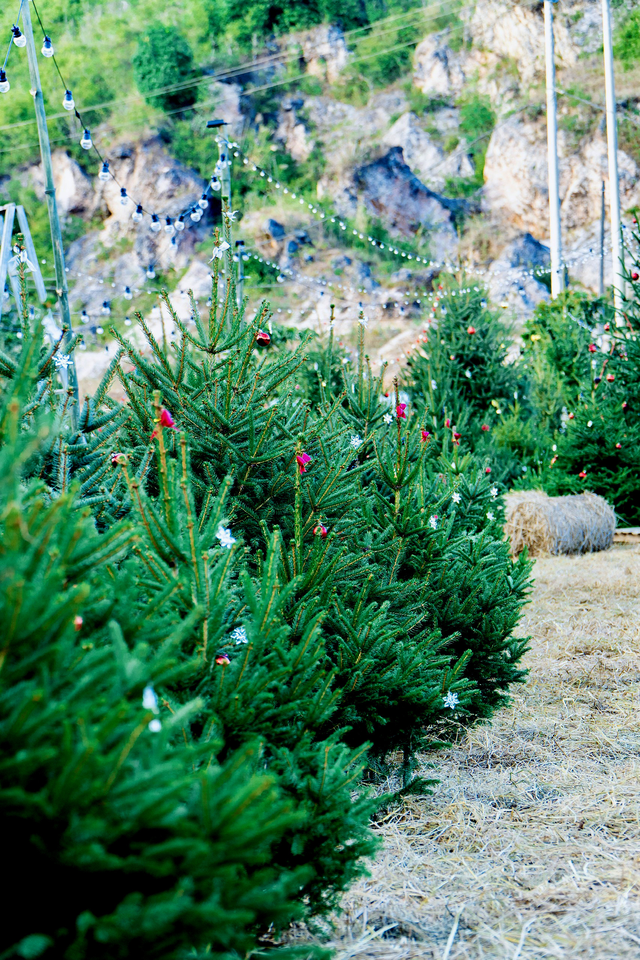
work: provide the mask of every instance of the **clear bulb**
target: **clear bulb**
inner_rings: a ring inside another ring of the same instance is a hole
[[[219,179],[214,175],[211,179],[210,184],[211,189],[215,191],[221,191],[221,183]]]
[[[152,232],[157,233],[161,230],[161,225],[158,216],[153,213],[151,221],[150,228]]]
[[[190,215],[191,220],[195,222],[199,222],[202,217],[202,212],[200,208],[195,208]]]
[[[43,56],[49,58],[53,57],[54,53],[54,49],[51,41],[49,37],[45,36],[43,44],[41,51]]]
[[[101,312],[103,316],[109,316],[111,312],[110,304],[109,301],[104,301],[102,307]]]
[[[156,275],[154,268],[152,264],[150,264],[146,271],[146,275],[148,279],[155,279]]]
[[[124,321],[127,326],[131,325],[131,319],[127,316]]]
[[[172,236],[175,230],[173,223],[170,218],[166,218],[164,230],[167,235]]]
[[[102,334],[104,333],[104,329],[100,326],[99,325],[96,329],[96,333],[98,334]]]
[[[72,94],[70,90],[66,90],[62,103],[63,108],[68,111],[74,110],[75,106],[75,102],[73,98]]]
[[[124,298],[129,301],[132,300],[132,295],[133,297],[131,290],[129,286],[126,286],[125,289],[124,294]]]
[[[175,229],[179,232],[184,230],[185,228],[184,217],[182,214],[175,222]]]
[[[0,69],[0,93],[7,93],[10,88],[10,84],[3,69]]]
[[[203,193],[201,197],[197,202],[199,207],[203,210],[207,209],[208,204],[208,200],[205,194]]]
[[[103,163],[100,173],[98,175],[99,181],[105,182],[109,180],[110,178],[109,163],[107,159]]]
[[[136,223],[140,223],[143,219],[143,210],[142,205],[138,204],[132,216],[132,221]]]
[[[129,201],[127,194],[126,188],[122,187],[120,191],[120,201],[123,206],[127,205]]]
[[[81,313],[81,321],[84,325],[85,324],[89,322],[89,317],[86,311],[86,310],[83,309]]]
[[[85,129],[83,133],[82,140],[81,138],[80,144],[83,149],[87,150],[91,149],[92,145],[92,141],[91,136],[89,129]]]
[[[12,30],[13,36],[13,41],[16,46],[22,48],[26,45],[26,37],[23,35],[18,26],[13,26]]]

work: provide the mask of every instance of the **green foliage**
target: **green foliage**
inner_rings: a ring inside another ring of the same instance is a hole
[[[488,145],[488,138],[495,124],[495,116],[489,97],[474,93],[465,96],[459,101],[460,115],[460,132],[466,136],[469,145],[468,153],[474,163],[476,184],[482,187],[483,181],[484,162]]]
[[[180,84],[191,79],[194,71],[194,59],[192,50],[187,40],[173,28],[155,22],[138,41],[137,51],[133,59],[133,70],[135,83],[148,102],[156,103],[166,111],[170,111],[191,106],[197,98],[197,89],[192,86],[180,87]],[[158,94],[158,90],[166,91]]]
[[[630,69],[637,64],[640,59],[640,11],[636,9],[630,11],[627,16],[617,29],[613,49],[614,57],[623,63],[624,69]]]

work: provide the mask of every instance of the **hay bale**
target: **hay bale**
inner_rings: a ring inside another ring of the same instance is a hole
[[[608,549],[612,546],[616,525],[615,512],[603,498],[592,493],[549,498],[542,490],[518,491],[505,495],[506,516],[505,533],[511,543],[511,552],[517,556],[526,546],[531,556],[567,554],[578,554]]]

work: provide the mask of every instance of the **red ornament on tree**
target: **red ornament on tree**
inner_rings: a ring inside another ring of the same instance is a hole
[[[606,380],[611,383],[614,382],[615,378],[615,375],[610,373],[606,376]]]
[[[300,474],[305,473],[306,471],[306,464],[311,463],[311,457],[307,453],[303,452],[296,455],[296,459],[299,466],[299,470]]]
[[[226,665],[231,662],[229,657],[226,653],[222,652],[215,657],[216,664],[222,665]]]
[[[77,632],[81,630],[83,623],[83,619],[80,615],[76,615],[74,618],[74,630]]]
[[[568,418],[570,419],[574,419],[574,415],[573,413],[569,413]]]
[[[163,408],[160,415],[159,426],[156,427],[151,435],[151,439],[155,438],[159,432],[159,427],[175,428],[175,424],[173,419],[169,411],[165,408]]]
[[[323,539],[327,538],[328,531],[326,527],[320,522],[314,529],[314,534],[321,537]]]
[[[617,449],[620,449],[622,446],[623,445],[619,442],[617,442],[615,446],[616,446]]]
[[[406,419],[406,413],[407,403],[399,403],[396,408],[396,414],[398,419]]]
[[[481,427],[481,430],[485,432],[489,431],[490,429],[489,425],[485,424],[484,423]]]
[[[589,352],[591,353],[595,353],[597,350],[597,348],[595,344],[590,344],[588,347]]]
[[[485,471],[486,474],[490,474],[491,472],[491,468],[486,466]]]
[[[472,335],[475,334],[476,330],[473,326],[470,325],[467,329],[468,334]]]
[[[636,280],[640,279],[640,275],[636,272],[634,271],[632,274],[632,280],[634,281],[638,281]]]
[[[428,441],[430,437],[430,433],[422,428],[421,433],[421,441],[424,442]]]
[[[586,478],[587,474],[586,471],[583,470],[578,474],[579,478],[583,479]]]
[[[271,340],[271,335],[267,332],[262,330],[258,330],[256,337],[256,341],[261,344],[266,345],[270,344]]]
[[[606,324],[605,322],[604,329],[605,331],[609,331],[610,329],[610,324],[608,321]]]
[[[447,428],[451,427],[451,421],[448,417],[445,421],[445,425]]]

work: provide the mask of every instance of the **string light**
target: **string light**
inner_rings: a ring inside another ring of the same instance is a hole
[[[85,150],[91,149],[92,145],[92,141],[90,132],[88,128],[85,128],[82,137],[80,141],[80,146]]]
[[[129,286],[126,286],[123,295],[126,300],[131,301],[133,296],[133,295]]]
[[[153,264],[150,264],[146,270],[146,274],[147,278],[151,280],[155,279],[156,275]]]
[[[7,93],[10,89],[10,83],[7,78],[6,73],[4,69],[0,68],[0,93]]]
[[[201,210],[206,210],[209,202],[207,197],[204,192],[201,197],[197,202],[197,203]]]
[[[17,47],[22,48],[26,45],[26,37],[22,33],[17,25],[12,26],[12,38],[13,42]]]
[[[160,231],[161,227],[160,221],[157,214],[153,213],[151,219],[150,229],[153,233],[157,233]]]
[[[126,188],[122,187],[120,190],[120,201],[121,205],[126,206],[128,205],[129,201],[127,194]]]
[[[180,215],[175,222],[175,230],[179,232],[184,231],[185,228],[184,215]]]
[[[42,55],[46,58],[50,58],[54,56],[54,49],[51,40],[48,36],[45,35],[43,45],[41,51]]]
[[[164,231],[167,235],[171,236],[175,233],[175,228],[171,218],[167,217],[165,223]]]
[[[63,108],[68,111],[71,111],[75,109],[75,102],[73,98],[71,90],[66,90],[62,103]]]
[[[141,204],[137,204],[134,212],[132,215],[132,221],[139,224],[143,219],[143,209]]]
[[[109,168],[109,160],[104,160],[102,167],[98,175],[98,179],[103,182],[107,182],[111,176]]]

